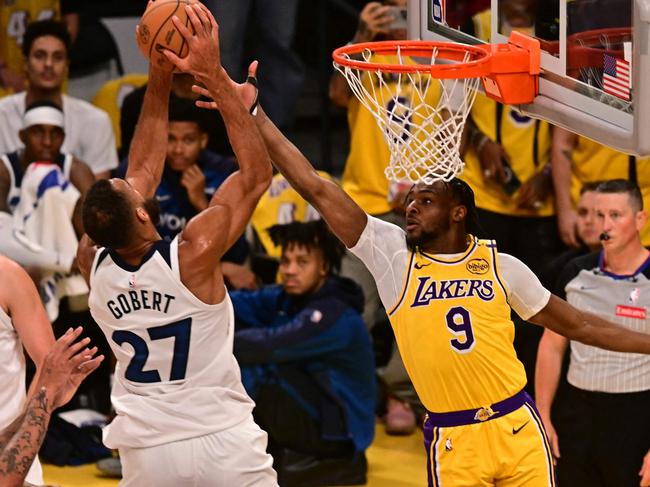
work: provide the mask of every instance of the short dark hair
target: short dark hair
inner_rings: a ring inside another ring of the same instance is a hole
[[[330,273],[340,271],[341,261],[345,251],[345,247],[329,229],[326,223],[322,220],[316,220],[314,221],[305,223],[299,222],[293,222],[288,224],[276,225],[266,229],[275,245],[280,245],[283,251],[288,247],[296,244],[312,249],[321,249],[326,266]]]
[[[169,122],[192,122],[196,123],[202,132],[206,132],[206,123],[204,111],[195,106],[194,100],[173,96],[170,98],[169,111]]]
[[[48,20],[37,21],[29,23],[23,37],[22,49],[23,55],[27,58],[36,39],[45,36],[52,36],[59,39],[64,44],[66,51],[66,55],[69,59],[72,41],[66,25],[66,24],[60,21],[48,19]]]
[[[597,192],[598,186],[604,182],[600,180],[598,181],[587,182],[582,185],[580,191],[580,196],[581,196],[587,192]]]
[[[467,232],[476,235],[480,233],[480,229],[478,213],[475,201],[475,195],[470,185],[461,179],[455,177],[448,182],[445,183],[451,194],[452,201],[460,204],[466,207],[467,213],[465,220],[465,228]]]
[[[98,245],[114,249],[119,249],[127,246],[130,242],[134,227],[132,207],[125,195],[115,190],[108,180],[103,179],[94,183],[85,195],[82,212],[82,218],[85,232]]]
[[[627,194],[630,200],[631,205],[635,211],[639,211],[643,210],[643,198],[640,190],[637,184],[631,181],[623,179],[613,179],[611,180],[603,181],[596,187],[596,192],[603,194]]]

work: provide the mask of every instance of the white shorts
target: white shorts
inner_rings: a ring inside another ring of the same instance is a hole
[[[267,435],[249,416],[243,422],[229,429],[205,436],[169,443],[147,448],[120,448],[123,478],[118,487],[140,487],[147,486],[166,487],[182,487],[186,486],[199,487],[247,487],[278,487],[277,476],[272,467],[273,459],[266,451]]]

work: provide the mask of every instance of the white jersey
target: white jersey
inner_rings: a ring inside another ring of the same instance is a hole
[[[26,369],[23,348],[11,319],[4,310],[0,307],[0,375],[3,385],[0,389],[0,431],[4,431],[23,411],[26,399],[25,374]],[[28,482],[37,485],[43,485],[42,470],[38,457],[36,457],[26,478]]]
[[[61,149],[62,153],[70,153],[88,165],[92,172],[96,174],[117,168],[118,162],[115,139],[111,122],[107,113],[80,99],[64,95],[62,97],[62,109],[64,113],[64,120],[65,138]],[[26,92],[20,92],[0,99],[0,153],[12,152],[24,147],[19,137],[19,132],[22,128],[22,122],[26,104]]]
[[[393,309],[402,291],[408,268],[408,251],[405,232],[400,227],[368,215],[368,222],[356,245],[349,250],[363,262],[373,276],[377,285],[378,292],[385,309]],[[499,272],[504,281],[509,305],[522,319],[527,320],[543,309],[550,299],[550,292],[544,288],[533,272],[519,260],[512,256],[499,252]],[[440,256],[448,259],[460,254],[444,254]]]
[[[0,162],[4,165],[10,176],[10,183],[6,201],[7,206],[12,214],[20,201],[21,187],[24,172],[21,165],[22,149],[14,152],[0,155]],[[74,157],[70,154],[64,154],[60,153],[54,163],[60,168],[66,180],[70,181],[70,173],[72,164]]]
[[[111,448],[144,448],[206,435],[227,429],[240,423],[250,415],[254,405],[242,386],[239,367],[233,355],[234,315],[229,294],[219,304],[209,305],[200,301],[181,283],[178,256],[178,238],[170,242],[160,241],[155,243],[138,267],[123,261],[117,253],[108,249],[98,249],[91,271],[89,304],[92,315],[102,329],[117,359],[114,384],[111,397],[117,416],[104,430],[104,443]]]

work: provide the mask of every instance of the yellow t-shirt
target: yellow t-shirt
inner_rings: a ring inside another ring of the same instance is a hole
[[[24,70],[24,58],[21,48],[24,34],[29,23],[35,21],[60,18],[59,0],[13,0],[0,3],[0,58],[6,63],[7,67],[16,73],[22,74]]]
[[[520,114],[509,106],[504,106],[499,119],[497,112],[497,102],[479,92],[470,115],[480,131],[493,141],[497,141],[497,123],[500,123],[500,142],[510,157],[512,170],[523,184],[543,169],[546,164],[550,162],[552,136],[551,127],[547,122],[539,121]],[[474,189],[477,207],[488,211],[515,216],[551,216],[555,214],[553,194],[548,196],[539,210],[524,210],[517,208],[515,202],[519,192],[509,195],[500,187],[491,182],[486,183],[480,167],[478,157],[470,143],[465,155],[465,170],[460,176]],[[476,15],[473,19],[476,35],[483,40],[490,40],[490,10]]]
[[[384,172],[389,163],[390,153],[383,133],[378,126],[372,114],[353,95],[348,106],[348,122],[350,130],[350,150],[343,173],[341,186],[364,211],[372,215],[378,215],[390,212],[389,193],[390,183]],[[376,99],[385,101],[387,105],[394,104],[396,99],[401,106],[414,106],[414,90],[403,75],[400,88],[398,92],[398,76],[386,75],[384,79],[387,85],[374,87]],[[439,102],[440,88],[437,80],[433,80],[425,98],[426,103],[434,106]],[[396,62],[395,56],[374,56],[372,61],[379,63]],[[371,93],[373,89],[371,83],[374,76],[364,75],[363,84]],[[414,123],[419,123],[420,114],[416,112],[412,114],[402,113],[398,116],[413,117]]]
[[[281,248],[274,245],[266,230],[276,224],[287,224],[295,221],[307,222],[320,219],[318,212],[292,188],[287,180],[280,174],[276,174],[273,178],[269,188],[260,200],[251,218],[251,224],[268,255],[277,258],[281,258]],[[333,181],[332,176],[323,171],[318,171],[320,176]]]
[[[584,137],[578,137],[578,141],[572,152],[572,164],[571,197],[575,207],[579,199],[581,186],[585,183],[613,179],[628,179],[630,166],[630,156]],[[642,193],[645,211],[650,211],[650,158],[636,158],[632,163],[636,164],[637,183]],[[641,233],[641,238],[644,245],[650,246],[650,224],[646,224]]]
[[[420,398],[427,409],[433,412],[446,412],[485,407],[512,396],[522,390],[526,382],[524,367],[517,358],[513,345],[514,325],[510,319],[511,309],[507,301],[507,293],[498,271],[499,265],[496,247],[493,241],[473,239],[464,255],[451,260],[443,260],[420,252],[410,253],[408,272],[403,292],[395,307],[388,313],[405,366]]]

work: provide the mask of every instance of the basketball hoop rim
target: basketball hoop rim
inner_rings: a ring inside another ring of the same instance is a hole
[[[446,79],[478,78],[490,75],[490,63],[491,53],[484,47],[451,42],[402,40],[400,41],[385,41],[369,42],[347,45],[335,49],[332,54],[335,64],[364,71],[410,74],[415,73],[426,73],[435,78]],[[366,49],[374,55],[397,56],[399,52],[402,56],[430,58],[434,49],[438,50],[437,59],[455,60],[455,64],[396,64],[369,62],[352,58],[351,55],[362,54]],[[473,58],[469,61],[464,61],[468,52]]]

